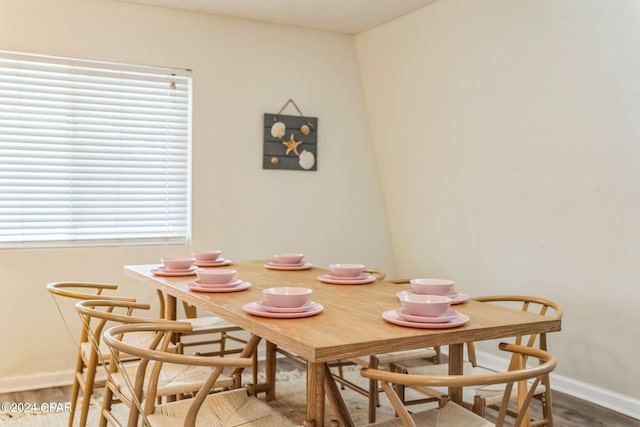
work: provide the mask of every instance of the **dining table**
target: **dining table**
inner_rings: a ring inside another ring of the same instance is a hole
[[[475,301],[471,298],[451,307],[470,319],[466,323],[456,327],[435,329],[410,327],[385,320],[381,314],[400,308],[397,292],[411,290],[410,285],[378,280],[360,284],[334,284],[318,280],[329,271],[307,263],[300,269],[270,269],[269,260],[246,260],[223,267],[237,270],[236,278],[251,284],[236,292],[203,292],[191,290],[190,285],[197,276],[161,276],[153,273],[159,264],[124,265],[125,274],[152,286],[167,296],[166,317],[176,319],[176,300],[181,300],[218,316],[265,340],[269,344],[280,347],[306,360],[306,406],[305,427],[325,426],[325,393],[341,425],[353,425],[334,381],[330,379],[329,362],[395,351],[448,345],[449,374],[463,374],[463,347],[466,342],[499,339],[523,335],[556,332],[561,330],[561,320],[497,305]],[[263,290],[272,287],[304,287],[313,290],[311,300],[322,308],[316,315],[304,317],[277,318],[251,314],[245,310],[248,304],[261,303],[264,299]],[[462,402],[462,389],[451,388],[448,393],[452,401]],[[275,361],[266,361],[273,372],[266,375],[275,382]]]

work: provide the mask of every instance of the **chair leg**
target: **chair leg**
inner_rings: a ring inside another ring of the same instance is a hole
[[[220,333],[220,337],[219,348],[220,356],[225,356],[226,354],[226,332],[222,332]]]
[[[542,407],[542,411],[543,417],[546,422],[546,427],[554,427],[553,419],[552,402],[552,394],[550,386],[550,379],[547,374],[542,381],[545,388],[545,393],[541,397]]]
[[[472,409],[473,412],[482,417],[486,416],[485,415],[486,400],[482,397],[477,395],[474,398]]]
[[[74,416],[77,408],[77,404],[80,388],[80,381],[79,377],[83,374],[79,367],[74,375],[74,379],[72,387],[71,396],[71,408],[69,416],[68,427],[73,427]],[[82,363],[81,361],[78,363]]]
[[[100,413],[99,423],[99,427],[107,427],[107,419],[105,416],[105,412],[110,412],[111,410],[113,395],[112,391],[107,384],[104,389],[103,400]]]
[[[87,365],[86,369],[81,406],[80,419],[79,425],[82,427],[86,426],[91,400],[93,393],[97,367],[97,362],[90,359]]]

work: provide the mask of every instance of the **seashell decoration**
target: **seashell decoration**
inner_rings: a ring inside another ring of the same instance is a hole
[[[300,153],[299,158],[299,164],[303,169],[308,170],[312,168],[315,164],[315,157],[313,153],[306,150],[304,150]]]
[[[275,123],[274,123],[271,128],[271,135],[276,138],[280,138],[284,136],[286,132],[286,127],[284,123],[279,121]]]
[[[304,116],[293,100],[289,99],[281,110],[274,114],[270,113],[264,113],[263,130],[263,146],[262,169],[309,171],[316,171],[318,167],[317,151],[318,147],[318,118]],[[299,116],[283,114],[284,109],[290,105],[296,108]]]

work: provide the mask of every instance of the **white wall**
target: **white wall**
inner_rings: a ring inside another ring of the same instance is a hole
[[[232,260],[268,258],[276,251],[303,251],[310,262],[323,267],[332,262],[360,262],[392,272],[393,265],[384,209],[363,98],[354,40],[351,36],[272,25],[104,0],[0,0],[0,49],[103,60],[191,68],[194,76],[193,157],[193,246],[0,251],[0,343],[0,380],[73,368],[75,350],[45,285],[52,280],[87,280],[116,282],[123,286],[122,293],[155,302],[155,293],[122,275],[123,264],[153,263],[168,254],[187,254],[191,248],[219,248]],[[305,115],[319,117],[318,172],[262,171],[262,114],[278,112],[288,99],[293,98]],[[74,332],[80,328],[72,304],[63,306]]]
[[[550,347],[559,358],[558,375],[639,399],[640,368],[636,356],[640,350],[638,337],[640,285],[640,4],[636,1],[552,0],[440,0],[414,13],[357,36],[356,40],[367,102],[399,274],[411,276],[439,276],[456,280],[458,291],[470,294],[533,294],[553,299],[564,307],[563,331],[550,336]]]

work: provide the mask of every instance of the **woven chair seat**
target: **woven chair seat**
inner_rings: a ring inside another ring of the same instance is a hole
[[[207,397],[199,411],[196,421],[196,426],[217,427],[233,427],[237,426],[250,427],[284,427],[297,425],[294,422],[279,413],[264,402],[254,397],[248,395],[245,389],[238,389],[227,392],[212,394]],[[155,412],[147,417],[149,424],[153,427],[173,427],[183,424],[186,414],[192,402],[188,399],[173,402],[157,406]]]
[[[153,334],[136,334],[135,336],[125,337],[125,342],[134,345],[144,346],[149,344],[153,338]],[[99,348],[99,360],[102,362],[108,361],[111,354],[109,349],[107,345],[100,341]],[[80,344],[81,351],[84,357],[88,359],[90,354],[92,351],[93,342],[84,342]]]
[[[441,408],[433,409],[415,414],[411,416],[417,426],[424,427],[495,427],[494,424],[470,411],[463,408],[455,403],[449,402]],[[402,423],[398,417],[391,420],[367,425],[366,427],[402,427]]]
[[[196,366],[188,366],[169,363],[164,363],[158,379],[157,396],[168,396],[198,392],[203,382],[203,378],[207,378],[212,372],[212,368]],[[120,390],[129,400],[131,397],[127,384],[127,378],[131,383],[135,379],[137,364],[133,364],[126,366],[124,372],[119,371],[112,374],[113,380],[117,383]],[[215,388],[230,388],[234,386],[233,378],[225,376],[220,376],[215,384]],[[145,380],[145,389],[147,384]]]
[[[488,406],[501,404],[504,391],[504,384],[496,384],[465,388],[463,391],[463,401],[472,406],[475,396],[479,396],[483,398]],[[436,376],[448,375],[448,364],[440,364],[438,365],[423,365],[411,367],[403,366],[406,373],[410,374]],[[427,387],[417,386],[413,388],[429,396],[438,398],[447,394],[449,390],[445,387]],[[494,373],[494,371],[478,366],[474,367],[470,362],[465,361],[463,365],[463,375],[486,374]],[[535,390],[535,395],[545,393],[546,388],[543,384],[539,384]],[[517,399],[517,391],[515,388],[510,395],[512,399]]]
[[[437,354],[433,348],[421,348],[415,349],[385,353],[375,354],[379,365],[386,364],[395,363],[408,360],[423,359],[433,359]],[[351,362],[360,366],[369,367],[370,359],[369,357],[359,357],[347,359]]]
[[[208,316],[204,317],[187,318],[181,319],[181,321],[191,323],[193,328],[193,332],[197,332],[203,330],[215,329],[218,331],[222,331],[228,328],[228,331],[234,330],[238,330],[240,328],[238,326],[228,322],[219,317],[213,316]]]

